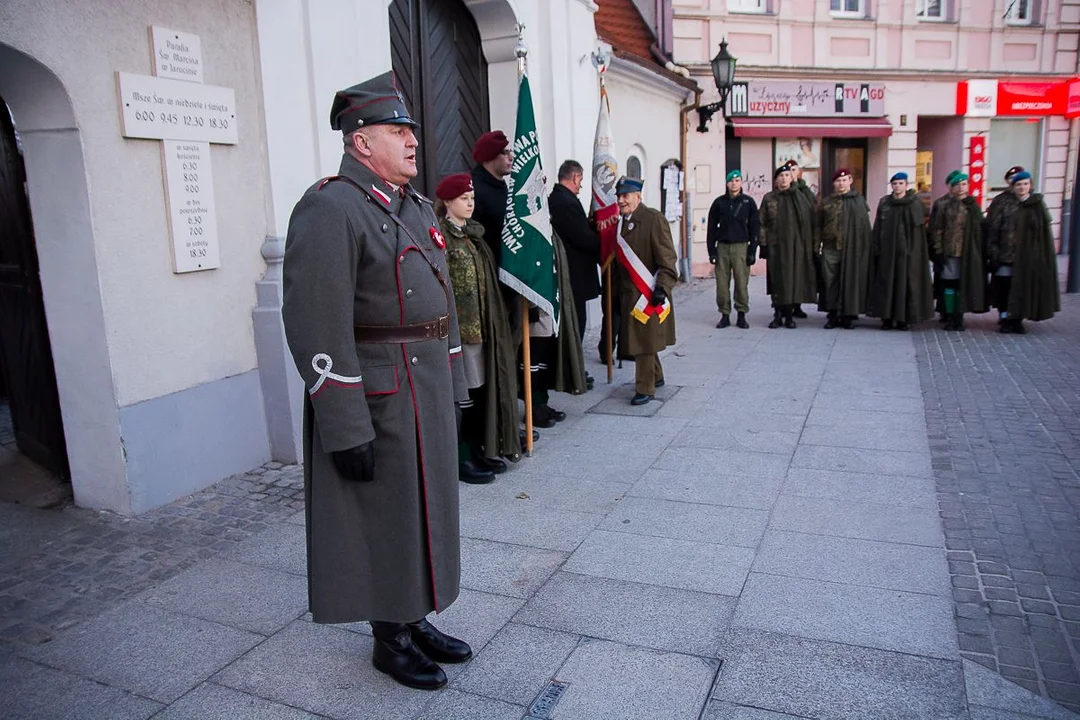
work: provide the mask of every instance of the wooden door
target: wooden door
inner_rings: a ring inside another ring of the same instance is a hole
[[[471,13],[461,0],[394,0],[390,6],[389,17],[393,69],[410,113],[419,123],[418,175],[412,185],[431,197],[439,180],[449,174],[468,171],[474,164],[470,153],[475,142],[489,127],[487,64],[482,51],[480,34]]]
[[[37,256],[25,183],[25,170],[13,122],[7,106],[0,97],[0,356],[0,372],[4,373],[16,443],[19,451],[64,479],[70,477],[59,399],[42,295]]]

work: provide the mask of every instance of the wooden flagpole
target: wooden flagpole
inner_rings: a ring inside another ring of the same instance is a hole
[[[612,307],[613,301],[612,297],[613,293],[612,282],[612,264],[610,261],[606,263],[604,270],[605,276],[605,321],[604,325],[605,339],[605,344],[607,351],[606,365],[607,367],[607,383],[612,385],[613,379],[613,359],[615,351],[612,346],[613,342],[613,320]]]
[[[524,454],[528,457],[532,457],[533,447],[533,417],[531,359],[531,349],[529,329],[529,303],[524,296],[520,296],[522,319],[522,344],[524,403],[525,407],[524,415],[525,423],[525,443]],[[518,61],[518,77],[519,83],[526,70],[526,56],[528,51],[524,43],[524,24],[518,24],[516,28],[518,33],[518,43],[515,51]]]

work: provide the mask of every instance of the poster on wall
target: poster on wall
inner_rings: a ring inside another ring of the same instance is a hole
[[[800,138],[775,138],[774,166],[778,167],[779,165],[792,159],[803,169],[815,169],[820,167],[821,138],[798,137]]]

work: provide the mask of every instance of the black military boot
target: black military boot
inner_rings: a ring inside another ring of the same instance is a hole
[[[745,312],[739,311],[737,314],[737,319],[736,324],[738,328],[744,329],[748,329],[749,325],[747,321],[745,316]]]
[[[883,319],[881,329],[884,330],[893,330],[894,326],[893,320],[889,319]]]
[[[471,484],[486,484],[494,481],[495,477],[494,473],[490,470],[478,465],[471,459],[459,461],[459,481]]]
[[[897,321],[894,329],[901,331],[905,331],[909,330],[909,324],[903,321]]]
[[[800,304],[796,304],[793,309],[792,313],[793,317],[800,319],[807,319],[808,315],[802,309]]]
[[[491,458],[485,457],[482,453],[478,452],[473,455],[474,464],[478,467],[489,471],[496,475],[506,472],[507,468],[506,462],[497,458]]]
[[[827,316],[827,321],[823,328],[828,330],[836,328],[838,325],[838,315],[834,312],[830,311]]]
[[[371,621],[374,643],[372,662],[375,669],[389,675],[397,682],[408,687],[425,690],[433,690],[446,686],[447,680],[445,672],[414,643],[410,628],[402,623]]]
[[[449,663],[460,663],[469,660],[473,655],[471,647],[465,642],[442,632],[425,619],[412,623],[407,624],[414,644],[428,657],[436,662]]]
[[[729,314],[722,314],[720,321],[716,324],[715,328],[721,329],[729,327],[731,325],[730,318]]]
[[[778,308],[774,308],[774,313],[772,321],[769,323],[768,328],[775,329],[781,327],[783,323],[781,317],[781,312]]]
[[[855,321],[857,318],[857,316],[843,315],[845,316],[841,316],[841,329],[853,329],[855,325]]]
[[[788,329],[795,329],[797,326],[793,318],[794,313],[792,308],[788,308],[784,313],[784,327]]]

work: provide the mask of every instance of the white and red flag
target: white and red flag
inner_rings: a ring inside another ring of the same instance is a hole
[[[595,223],[601,242],[601,264],[606,265],[614,255],[615,251],[618,222],[618,211],[615,188],[618,177],[618,167],[614,140],[610,131],[609,102],[606,89],[601,81],[601,99],[595,138],[592,165],[592,198],[591,207]]]

